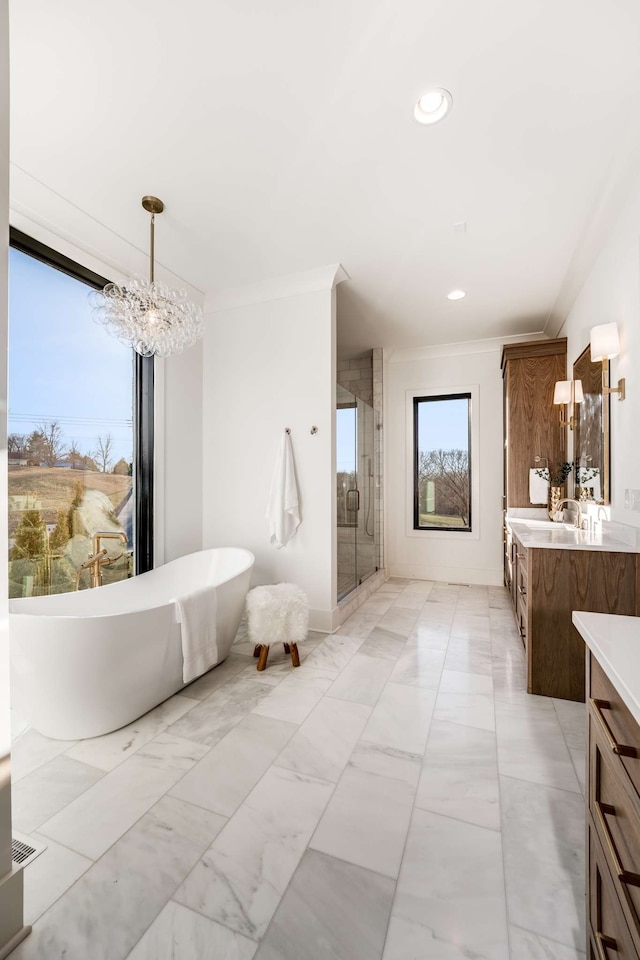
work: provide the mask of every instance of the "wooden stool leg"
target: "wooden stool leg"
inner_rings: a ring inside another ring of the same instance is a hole
[[[300,667],[300,662],[299,655],[297,645],[296,643],[291,643],[291,655],[292,663],[294,667]]]
[[[264,671],[266,667],[269,651],[269,645],[262,644],[260,650],[257,668],[258,671]]]
[[[288,654],[291,652],[290,649],[290,644],[285,642],[283,644],[285,653]]]
[[[256,644],[254,647],[253,656],[254,658],[258,658],[260,653],[261,648],[262,644]]]

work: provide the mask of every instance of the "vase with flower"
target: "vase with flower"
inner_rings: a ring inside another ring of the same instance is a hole
[[[557,461],[555,468],[545,468],[537,469],[536,473],[540,476],[549,481],[549,503],[548,512],[552,519],[557,511],[559,502],[565,497],[565,483],[573,468],[572,462]]]

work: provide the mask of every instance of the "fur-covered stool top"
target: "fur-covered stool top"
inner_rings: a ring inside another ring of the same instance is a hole
[[[293,666],[299,666],[299,658],[297,644],[305,639],[308,631],[308,599],[303,590],[290,582],[255,587],[247,595],[247,614],[249,639],[255,643],[254,656],[259,657],[257,669],[264,670],[267,662],[269,647],[272,643],[283,642],[286,652],[291,652]]]

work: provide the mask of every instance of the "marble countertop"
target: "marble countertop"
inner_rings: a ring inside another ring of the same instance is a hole
[[[598,613],[574,611],[572,615],[573,623],[617,690],[636,721],[640,724],[640,617],[624,616]]]
[[[637,553],[638,548],[635,542],[628,542],[603,527],[595,531],[577,529],[573,524],[543,520],[523,519],[514,519],[507,517],[506,522],[526,548],[536,548]]]

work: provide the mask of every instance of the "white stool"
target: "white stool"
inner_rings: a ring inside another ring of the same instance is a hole
[[[308,631],[308,601],[304,591],[295,584],[287,583],[257,586],[248,593],[246,601],[249,639],[255,643],[254,656],[258,658],[257,670],[262,671],[266,668],[270,645],[282,641],[286,653],[290,653],[293,666],[298,667],[300,662],[297,644],[305,639]]]

